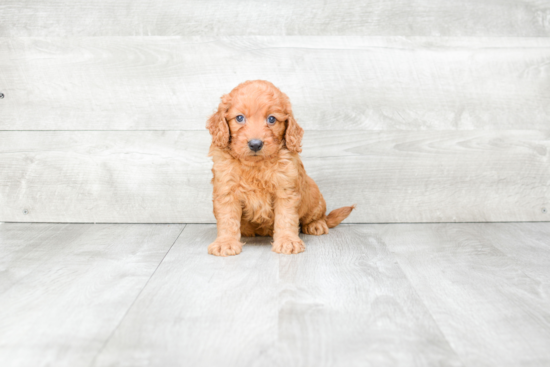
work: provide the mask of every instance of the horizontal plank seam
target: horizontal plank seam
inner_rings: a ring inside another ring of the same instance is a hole
[[[215,225],[217,222],[144,222],[30,222],[8,221],[2,221],[0,224],[11,223],[26,224],[30,223],[43,224],[114,224],[153,225],[157,224],[162,225],[170,224],[177,225]],[[550,218],[547,220],[515,221],[455,221],[451,222],[447,221],[439,222],[348,222],[339,224],[339,226],[350,225],[380,224],[448,224],[471,223],[550,223]]]
[[[107,35],[39,35],[30,36],[18,35],[10,36],[0,35],[0,41],[44,39],[72,40],[87,39],[105,39],[112,40],[133,39],[138,40],[145,39],[180,40],[189,45],[208,44],[238,39],[249,40],[306,39],[326,39],[330,40],[343,39],[353,39],[387,41],[398,43],[404,40],[415,41],[426,41],[435,40],[444,42],[471,41],[485,41],[511,39],[515,41],[524,39],[537,40],[545,43],[550,41],[547,35],[502,35],[498,36],[484,35],[449,36],[415,35],[369,35],[353,34],[329,34],[277,34],[267,35],[255,34],[241,35],[197,34],[175,35],[119,35],[115,34]],[[491,45],[488,41],[486,48],[492,49],[511,48],[549,48],[549,46],[517,46],[504,44],[500,45]],[[284,46],[264,47],[273,49],[282,48],[332,49],[338,50],[346,49],[346,45],[339,47]],[[407,49],[414,47],[393,46],[382,46],[378,44],[364,44],[364,48]],[[429,45],[430,48],[434,47],[447,48],[451,47],[468,48],[469,44],[463,43],[462,44],[447,46],[443,44]],[[361,50],[361,48],[349,47],[354,50]]]
[[[325,129],[307,128],[304,133],[312,131],[319,132],[338,132],[342,133],[363,132],[418,132],[430,133],[443,132],[470,132],[474,131],[483,132],[494,132],[517,131],[534,131],[543,132],[550,131],[550,129],[528,128],[481,129],[477,128],[473,129],[432,129],[428,130],[410,129],[412,130],[404,129]],[[105,130],[73,129],[69,130],[63,129],[51,129],[47,130],[37,129],[26,129],[20,130],[4,129],[0,129],[0,133],[3,132],[205,132],[207,131],[206,127],[198,129],[151,129],[115,130],[111,129]]]

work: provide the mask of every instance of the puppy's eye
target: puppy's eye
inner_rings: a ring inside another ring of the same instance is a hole
[[[239,123],[244,123],[245,119],[244,115],[239,115],[235,117],[236,121]]]
[[[269,116],[267,119],[267,123],[268,125],[272,125],[275,124],[276,120],[277,121],[275,117],[273,116]]]

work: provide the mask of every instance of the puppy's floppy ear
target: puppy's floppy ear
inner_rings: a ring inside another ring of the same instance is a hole
[[[285,135],[285,141],[287,149],[293,152],[299,153],[302,151],[301,147],[301,143],[304,131],[297,123],[293,115],[291,108],[290,102],[286,96],[287,102],[287,110],[288,114],[286,130]]]
[[[301,143],[304,131],[297,123],[292,113],[290,113],[287,120],[287,125],[286,129],[285,136],[286,147],[291,151],[299,153],[302,151],[301,147]]]
[[[228,146],[230,137],[229,128],[225,116],[230,106],[230,96],[226,94],[221,97],[221,102],[218,107],[218,110],[207,120],[206,127],[209,131],[212,136],[212,144],[220,148],[224,148]]]

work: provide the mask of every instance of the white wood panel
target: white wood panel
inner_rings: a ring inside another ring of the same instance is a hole
[[[94,222],[159,223],[215,222],[212,212],[211,161],[207,156],[209,145],[208,132],[107,132],[0,132],[0,162],[1,176],[0,202],[1,220],[11,220],[12,214],[14,221],[54,222]]]
[[[550,172],[548,158],[550,147],[550,131],[515,131],[370,131],[333,132],[305,131],[303,159],[307,172],[318,184],[327,202],[328,210],[356,203],[357,207],[346,222],[442,222],[465,221],[548,221],[550,204]],[[0,132],[0,221],[67,222],[114,222],[213,223],[211,196],[211,162],[207,155],[210,138],[207,132],[115,132],[41,132]]]
[[[517,247],[515,253],[522,253],[524,246],[530,247],[533,240],[533,227],[538,228],[537,237],[549,235],[550,223],[526,224],[530,230],[523,232],[524,224],[498,225],[498,238],[492,238],[491,234],[496,232],[494,224],[479,224],[463,224],[393,225],[379,226],[380,236],[397,259],[418,294],[424,301],[445,336],[465,364],[471,366],[546,366],[550,364],[550,295],[548,291],[548,278],[543,282],[530,276],[529,267],[516,260],[516,256],[508,256],[492,244],[507,242],[506,247]],[[540,257],[539,262],[545,262],[546,269],[550,267],[550,257]],[[523,253],[528,256],[529,249]]]
[[[148,225],[38,224],[2,223],[0,229],[0,359],[2,367],[21,366],[88,366],[117,326],[182,230],[185,225]]]
[[[245,80],[264,79],[272,81],[290,96],[298,122],[307,130],[385,130],[548,129],[550,112],[550,38],[422,38],[329,37],[91,37],[87,38],[0,38],[0,90],[6,97],[0,100],[0,130],[203,130],[207,118],[217,107],[220,96]]]
[[[182,1],[166,0],[153,2],[145,0],[124,0],[118,1],[100,0],[71,2],[66,0],[3,0],[0,6],[0,36],[73,36],[202,35],[371,35],[442,36],[550,36],[550,4],[544,0],[524,0],[520,2],[511,0],[485,1],[470,0],[454,1],[420,0],[413,1],[347,0],[304,0],[300,1],[282,0],[276,2],[247,0],[217,0],[211,1],[189,0]]]
[[[278,339],[277,324],[278,316],[277,287],[279,255],[269,250],[269,238],[250,239],[239,256],[224,258],[207,255],[207,245],[216,239],[216,227],[212,225],[188,225],[115,332],[93,365],[102,366],[268,366],[271,356],[268,352]]]

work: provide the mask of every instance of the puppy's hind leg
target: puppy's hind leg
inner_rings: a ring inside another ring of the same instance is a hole
[[[306,234],[313,235],[320,235],[327,234],[329,233],[329,229],[325,219],[323,216],[323,218],[316,220],[313,221],[307,224],[302,224],[302,232]]]
[[[315,235],[321,235],[329,233],[329,228],[332,228],[336,226],[350,214],[353,209],[355,209],[355,205],[347,207],[344,207],[334,210],[327,216],[323,216],[323,218],[313,221],[307,224],[306,225],[302,224],[302,232],[306,234]]]

